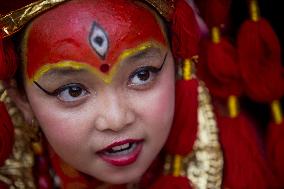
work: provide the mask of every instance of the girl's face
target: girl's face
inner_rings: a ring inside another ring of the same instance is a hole
[[[36,18],[28,28],[23,44],[23,52],[25,72],[25,87],[31,110],[30,114],[35,116],[49,142],[59,156],[76,169],[106,182],[119,184],[137,181],[146,170],[164,145],[170,129],[174,112],[174,65],[172,55],[161,23],[154,13],[143,5],[126,0],[74,0],[66,3]]]

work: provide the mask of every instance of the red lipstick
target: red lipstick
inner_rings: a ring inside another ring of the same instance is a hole
[[[135,162],[139,156],[143,146],[143,139],[135,140],[137,139],[129,139],[121,141],[115,142],[103,149],[98,151],[97,153],[103,160],[112,165],[117,166],[126,166],[131,164]]]

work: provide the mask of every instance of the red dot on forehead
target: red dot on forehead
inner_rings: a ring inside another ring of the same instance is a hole
[[[110,67],[108,64],[102,64],[100,67],[100,71],[104,73],[107,73],[109,71]]]

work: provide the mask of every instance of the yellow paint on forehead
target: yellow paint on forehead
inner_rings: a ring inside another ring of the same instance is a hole
[[[149,41],[130,49],[127,49],[121,53],[116,62],[112,67],[110,71],[106,74],[102,72],[95,67],[87,63],[82,62],[78,62],[70,60],[63,60],[56,63],[48,63],[41,67],[36,72],[32,78],[29,78],[29,82],[37,81],[41,78],[48,72],[51,70],[56,69],[60,69],[71,68],[75,70],[87,70],[95,75],[100,78],[107,84],[111,83],[114,76],[117,71],[118,66],[126,59],[140,52],[150,48],[160,48],[163,46],[157,42]],[[26,70],[26,78],[28,78],[28,75]]]

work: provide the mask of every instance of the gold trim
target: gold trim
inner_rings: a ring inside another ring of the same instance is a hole
[[[1,33],[3,38],[7,37],[15,33],[20,30],[23,26],[33,18],[38,15],[47,10],[55,6],[60,3],[67,1],[68,0],[41,0],[36,2],[35,2],[19,9],[11,12],[4,16],[0,17],[0,24],[2,27],[0,31],[0,35]]]

